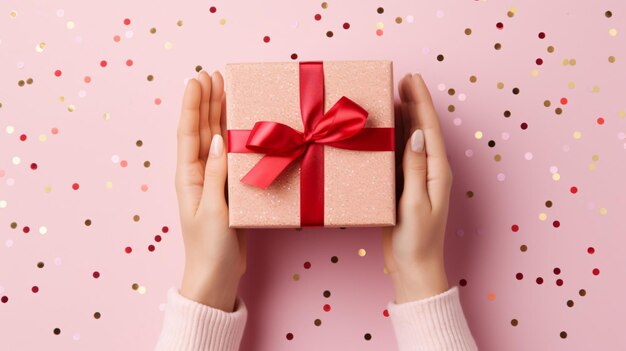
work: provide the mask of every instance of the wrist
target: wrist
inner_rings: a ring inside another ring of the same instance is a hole
[[[240,277],[236,277],[227,270],[220,270],[210,266],[198,267],[195,265],[186,264],[181,285],[180,294],[185,297],[202,304],[228,312],[232,312],[234,309]]]
[[[419,300],[440,294],[448,290],[449,286],[444,262],[442,254],[416,260],[410,264],[406,264],[398,267],[397,271],[391,274],[393,284],[395,293],[395,302],[398,304]]]

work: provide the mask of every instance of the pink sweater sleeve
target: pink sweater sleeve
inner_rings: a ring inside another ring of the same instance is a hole
[[[400,351],[463,350],[478,350],[464,315],[460,300],[458,287],[454,286],[445,292],[425,299],[399,304],[389,302],[388,309],[396,335]]]
[[[234,311],[228,312],[199,303],[182,296],[177,288],[171,287],[167,293],[167,300],[163,325],[155,350],[182,351],[238,351],[243,334],[247,318],[247,311],[246,306],[241,298],[237,298]]]

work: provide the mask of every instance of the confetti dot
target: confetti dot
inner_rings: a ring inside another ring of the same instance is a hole
[[[217,9],[215,6],[211,6],[209,9],[209,12],[212,13],[216,13]]]
[[[594,254],[595,252],[595,248],[593,247],[588,247],[587,250],[588,254]]]
[[[307,261],[306,263],[305,261],[303,265],[305,269],[310,269],[311,267],[311,263]]]
[[[95,312],[93,316],[94,316],[94,319],[100,319],[101,317],[101,313],[99,312]]]
[[[120,42],[121,38],[119,35],[115,35],[113,38],[114,42]]]
[[[494,45],[494,49],[496,50],[500,50],[502,48],[502,44],[500,43],[495,43]]]
[[[600,125],[604,125],[605,121],[603,117],[598,117],[596,121],[597,124]]]
[[[378,7],[377,9],[377,13],[379,14],[383,14],[384,12],[384,8],[382,7]]]
[[[582,297],[586,296],[586,290],[584,289],[580,289],[579,291],[579,295]]]
[[[270,42],[270,37],[268,36],[264,36],[263,38],[263,42],[268,43]]]
[[[67,22],[66,23],[66,28],[71,30],[75,28],[75,23],[73,21],[69,21]]]
[[[357,252],[360,257],[364,257],[366,254],[366,250],[362,248],[357,251],[359,252]]]
[[[100,62],[100,66],[104,68],[105,67],[107,66],[107,61],[105,60],[101,60]]]
[[[495,293],[490,293],[488,294],[488,298],[490,301],[494,301],[496,297]]]
[[[348,22],[344,22],[342,27],[344,28],[342,29],[346,29],[346,30],[350,28],[350,24]]]
[[[519,226],[516,224],[515,224],[511,226],[511,230],[514,232],[518,232],[519,230]]]
[[[544,32],[539,32],[538,34],[538,38],[540,39],[544,39],[546,36]]]
[[[615,37],[617,34],[617,29],[613,28],[612,27],[609,31],[609,35],[613,37]]]
[[[130,254],[132,252],[132,248],[130,247],[126,247],[125,249],[125,253]]]
[[[364,339],[368,341],[371,340],[372,337],[370,333],[366,333],[364,336]]]
[[[543,284],[543,278],[541,277],[537,277],[536,279],[536,283],[540,285]]]
[[[459,281],[459,285],[463,287],[467,285],[467,280],[465,279],[460,279]]]
[[[61,332],[60,328],[55,328],[54,327],[53,332],[55,335],[59,335]]]
[[[331,306],[329,304],[325,304],[323,307],[323,309],[325,312],[329,312],[331,310]]]
[[[2,296],[0,299],[1,302],[3,303],[7,303],[9,299],[8,296]]]
[[[130,67],[131,66],[133,65],[133,60],[129,59],[127,60],[126,61],[126,65]]]
[[[159,105],[163,102],[162,101],[160,98],[155,98],[154,100],[154,104],[158,106]]]
[[[477,78],[476,76],[472,75],[471,77],[470,75],[469,81],[472,83],[476,83],[478,79]]]
[[[568,300],[566,303],[567,306],[571,308],[572,307],[574,306],[574,301],[572,300]]]
[[[286,336],[287,340],[292,340],[294,337],[293,333],[287,333]]]
[[[466,28],[464,31],[465,35],[469,35],[468,36],[472,34],[472,29],[470,28]]]
[[[521,273],[517,273],[516,275],[516,279],[518,280],[522,280],[523,278],[523,274]]]
[[[98,271],[94,271],[92,274],[93,278],[98,279],[100,277],[100,273]]]
[[[444,56],[442,54],[438,54],[440,55],[437,55],[437,61],[442,62],[444,60]]]
[[[320,14],[316,14],[315,13],[314,18],[316,21],[320,21],[322,17]]]
[[[511,323],[512,327],[513,325],[514,327],[518,325],[518,320],[516,319],[512,319],[510,323]]]
[[[323,322],[319,319],[315,319],[314,321],[314,325],[316,326],[320,326],[322,323]]]
[[[526,160],[532,160],[533,158],[533,154],[530,152],[526,152],[524,156]]]
[[[332,31],[327,31],[326,36],[330,38],[334,36],[332,35],[334,35]]]
[[[294,274],[292,277],[293,280],[295,281],[299,281],[300,279],[300,275],[298,274]]]
[[[560,337],[563,339],[567,338],[567,333],[565,331],[561,331],[560,333]]]
[[[169,50],[173,48],[173,44],[170,42],[168,41],[164,43],[164,48],[167,50]]]
[[[502,22],[498,22],[496,25],[496,28],[500,30],[502,30],[504,26]]]
[[[483,135],[482,131],[477,131],[474,133],[474,137],[479,140],[482,139]]]

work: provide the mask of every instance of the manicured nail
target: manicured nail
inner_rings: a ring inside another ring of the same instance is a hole
[[[422,152],[424,149],[424,135],[422,129],[418,129],[413,132],[413,133],[411,137],[411,147],[412,151],[417,152]]]
[[[217,158],[221,156],[223,151],[223,140],[220,134],[214,134],[212,138],[212,139],[209,152],[209,157],[212,158]]]

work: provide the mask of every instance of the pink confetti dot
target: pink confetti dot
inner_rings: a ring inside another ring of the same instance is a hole
[[[159,98],[155,98],[154,101],[155,105],[157,105],[157,106],[161,104],[162,102],[163,101]]]
[[[129,18],[125,18],[123,22],[125,25],[129,25],[131,24],[131,20]]]
[[[54,135],[57,135],[59,131],[57,130],[59,129],[55,127],[51,129],[51,133]]]
[[[124,168],[128,166],[128,162],[126,160],[122,160],[120,163],[120,166]]]
[[[128,59],[127,61],[126,59],[126,65],[130,67],[131,66],[133,65],[133,61],[132,59]]]
[[[107,61],[105,60],[101,60],[100,62],[100,66],[104,68],[105,67],[107,66]]]
[[[90,76],[85,76],[83,80],[85,83],[90,83],[92,79],[91,78]]]
[[[79,184],[77,183],[73,183],[72,185],[72,189],[74,190],[78,190],[79,188]]]
[[[57,69],[58,70],[55,70],[54,74],[56,77],[60,77],[62,75],[62,71]]]
[[[129,246],[125,248],[125,253],[130,254],[132,252],[132,248]]]
[[[149,188],[147,185],[143,184],[142,186],[141,184],[141,191],[143,192],[147,192]]]
[[[263,40],[265,43],[269,43],[270,42],[270,38],[269,36],[265,36],[264,35]]]
[[[121,38],[119,35],[115,35],[113,38],[114,42],[120,42]]]

